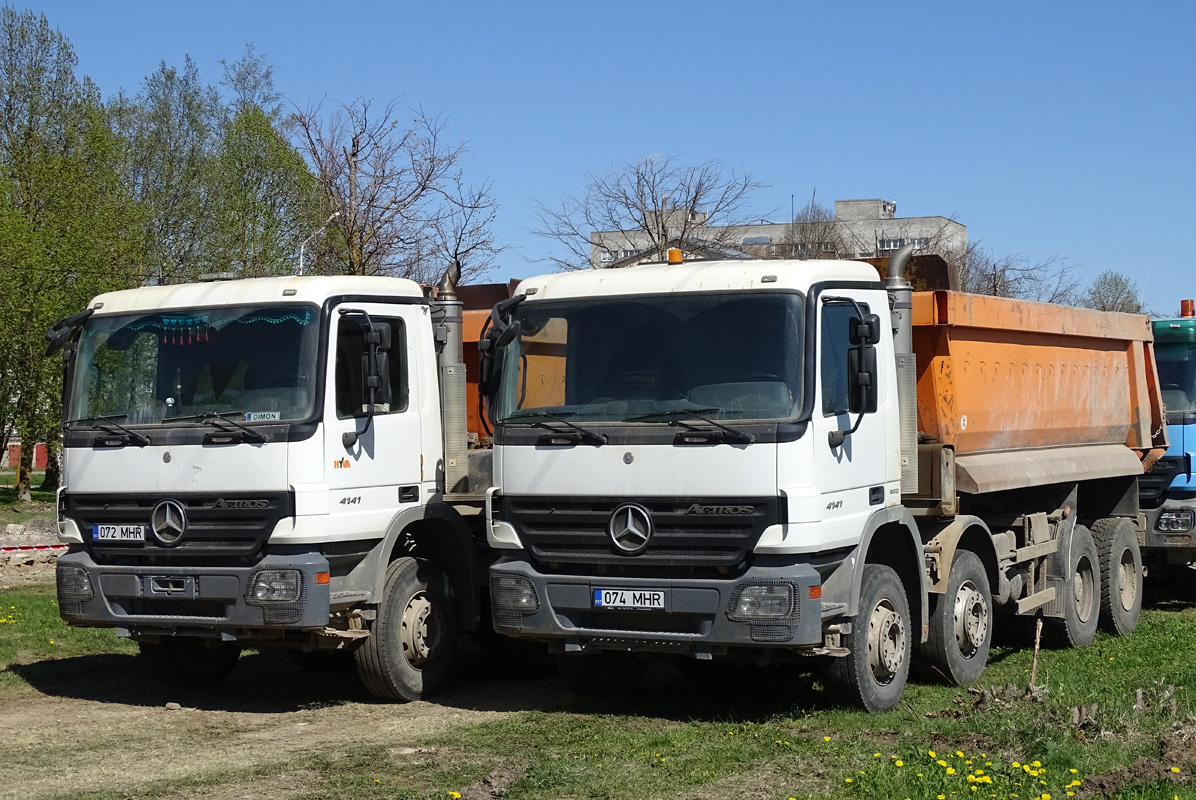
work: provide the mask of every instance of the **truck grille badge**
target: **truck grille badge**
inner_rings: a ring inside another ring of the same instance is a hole
[[[608,532],[613,543],[618,549],[628,554],[636,554],[644,550],[648,545],[652,536],[653,528],[651,517],[647,509],[637,504],[624,504],[615,509],[608,524]]]

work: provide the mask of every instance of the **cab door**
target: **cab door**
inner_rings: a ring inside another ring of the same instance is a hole
[[[349,302],[333,308],[325,396],[327,483],[329,487],[330,534],[337,539],[381,537],[398,509],[420,503],[422,431],[419,409],[412,333],[419,319],[416,305]],[[370,330],[389,331],[389,347],[377,354],[382,390],[376,394],[372,415],[367,386]]]
[[[815,405],[811,421],[814,474],[821,493],[822,541],[825,547],[846,546],[857,542],[869,516],[886,505],[888,461],[886,448],[888,405],[895,404],[894,386],[886,386],[886,370],[878,368],[873,378],[878,384],[878,407],[876,412],[864,414],[857,429],[846,437],[838,447],[832,447],[828,437],[832,431],[849,431],[860,415],[849,411],[848,376],[848,353],[851,348],[849,323],[860,311],[846,299],[854,299],[864,314],[878,314],[882,321],[881,341],[877,346],[877,364],[884,364],[892,358],[887,305],[876,301],[884,295],[859,289],[835,289],[820,296],[819,311]]]

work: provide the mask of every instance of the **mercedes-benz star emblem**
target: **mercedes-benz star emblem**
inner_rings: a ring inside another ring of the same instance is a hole
[[[625,504],[620,506],[612,513],[608,526],[608,532],[613,543],[618,549],[628,554],[637,554],[646,548],[652,536],[653,528],[651,517],[647,509],[637,504]]]
[[[178,543],[186,528],[187,523],[185,511],[179,502],[170,499],[159,502],[152,511],[150,527],[156,539],[164,546],[172,546]]]

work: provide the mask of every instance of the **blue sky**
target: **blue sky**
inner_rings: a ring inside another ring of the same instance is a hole
[[[548,268],[535,262],[547,244],[529,234],[534,199],[549,202],[582,189],[585,172],[650,155],[676,155],[693,164],[712,157],[753,173],[770,186],[753,196],[759,214],[779,222],[787,215],[792,194],[800,207],[816,188],[819,201],[874,197],[897,201],[899,216],[953,215],[998,256],[1015,252],[1036,263],[1055,255],[1069,259],[1085,283],[1107,268],[1136,279],[1153,309],[1170,314],[1181,297],[1196,297],[1196,250],[1189,241],[1196,179],[1196,3],[1016,2],[991,3],[749,2],[371,2],[81,2],[10,3],[42,12],[77,48],[80,72],[91,76],[107,97],[122,88],[133,95],[161,60],[176,66],[190,53],[206,82],[218,82],[221,59],[236,61],[248,40],[274,65],[277,88],[295,101],[405,98],[449,119],[448,135],[470,143],[469,179],[491,179],[500,207],[496,234],[509,247],[492,279],[529,276]]]

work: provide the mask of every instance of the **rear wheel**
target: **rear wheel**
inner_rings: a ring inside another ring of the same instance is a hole
[[[152,675],[160,682],[168,686],[185,689],[210,687],[224,680],[234,667],[240,655],[241,648],[234,644],[193,637],[162,638],[157,643],[143,642],[139,643],[141,654]]]
[[[851,632],[847,637],[848,656],[829,659],[824,675],[828,687],[843,694],[854,704],[870,712],[883,712],[895,708],[900,701],[908,678],[911,650],[911,627],[909,606],[905,590],[896,572],[886,565],[869,564],[864,567],[861,586],[858,615],[854,618]]]
[[[971,551],[957,549],[952,563],[946,593],[932,597],[934,605],[931,615],[927,642],[917,645],[919,672],[924,679],[941,681],[951,685],[971,684],[979,679],[986,665],[992,637],[992,598],[987,574],[979,557]]]
[[[1067,575],[1061,586],[1062,596],[1060,600],[1064,617],[1049,621],[1056,641],[1065,647],[1085,647],[1094,640],[1099,618],[1100,592],[1101,581],[1097,550],[1093,538],[1086,527],[1076,524],[1073,530],[1070,545],[1070,556]]]
[[[592,654],[562,654],[557,657],[561,674],[569,688],[578,696],[615,696],[631,693],[639,686],[647,667],[647,662],[630,653],[616,652],[601,652]]]
[[[1102,628],[1116,635],[1126,635],[1135,629],[1141,612],[1143,585],[1142,557],[1135,529],[1129,519],[1109,517],[1094,522],[1092,531],[1097,547],[1101,577],[1100,615]]]
[[[387,568],[382,597],[369,636],[354,653],[359,676],[370,693],[383,699],[401,701],[424,699],[438,691],[446,679],[456,648],[456,621],[443,573],[434,563],[423,559],[404,557],[394,560]]]

